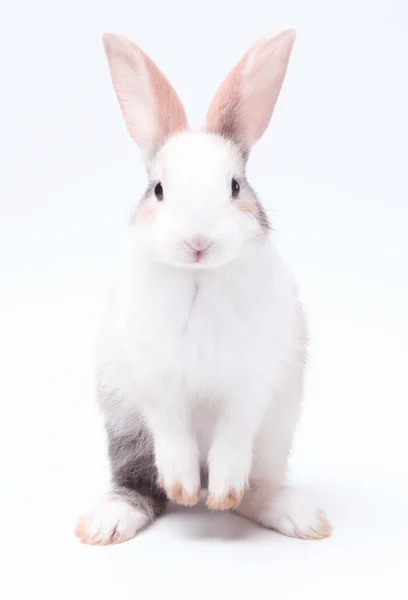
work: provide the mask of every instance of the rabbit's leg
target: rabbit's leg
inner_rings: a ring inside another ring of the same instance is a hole
[[[155,461],[158,473],[158,484],[164,490],[171,501],[185,505],[193,505],[198,502],[200,494],[200,480],[199,449],[192,424],[189,404],[182,396],[175,394],[167,394],[165,402],[158,403],[146,412],[146,418],[149,428],[152,432],[154,445]]]
[[[157,486],[157,471],[155,465],[151,435],[140,421],[135,426],[134,431],[120,434],[108,430],[109,455],[112,479],[112,490],[106,494],[94,508],[79,519],[76,529],[76,535],[80,538],[81,542],[93,545],[105,545],[123,542],[135,536],[138,530],[151,522],[164,511],[167,500],[165,493]]]
[[[234,508],[239,504],[247,488],[250,475],[254,440],[264,409],[264,394],[255,394],[247,388],[246,384],[242,381],[242,385],[238,385],[228,401],[222,404],[215,424],[213,436],[208,455],[208,477],[209,475],[207,506],[214,510],[222,510]]]
[[[331,526],[324,513],[305,497],[303,493],[285,484],[285,475],[294,432],[299,415],[302,390],[302,382],[294,380],[287,393],[276,398],[265,419],[255,441],[250,488],[237,509],[238,513],[286,535],[304,539],[320,539],[331,535]]]

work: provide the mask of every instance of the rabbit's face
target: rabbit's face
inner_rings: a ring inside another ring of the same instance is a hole
[[[226,264],[242,256],[251,244],[263,242],[268,232],[268,223],[264,212],[245,178],[245,158],[235,144],[219,135],[214,134],[185,132],[170,138],[158,152],[150,169],[150,184],[133,220],[134,234],[152,260],[178,267],[195,269],[212,268]]]
[[[103,38],[113,84],[128,131],[141,150],[147,166],[150,183],[133,220],[133,238],[151,260],[178,267],[193,269],[214,268],[231,262],[246,254],[251,245],[263,243],[267,237],[269,227],[267,217],[245,178],[245,158],[267,128],[283,82],[296,33],[290,28],[262,38],[249,49],[221,84],[210,103],[205,122],[205,131],[198,133],[189,132],[187,117],[184,108],[173,87],[150,58],[136,45],[122,36],[107,32]]]

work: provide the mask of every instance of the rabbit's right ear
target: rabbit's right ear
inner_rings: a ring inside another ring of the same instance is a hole
[[[293,29],[286,29],[274,35],[262,38],[252,46],[230,73],[221,85],[214,97],[208,111],[206,123],[207,130],[225,135],[240,144],[244,150],[249,151],[255,142],[261,137],[268,125],[282,86],[296,34]]]
[[[129,133],[141,149],[147,162],[170,134],[188,128],[185,110],[174,89],[150,58],[132,42],[121,36],[111,33],[104,33],[102,38],[107,57],[113,84],[123,115]]]

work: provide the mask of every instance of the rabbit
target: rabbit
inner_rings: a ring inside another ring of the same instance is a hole
[[[259,39],[234,67],[218,89],[210,105],[203,129],[190,131],[184,108],[173,88],[151,59],[137,45],[122,36],[108,32],[102,35],[113,85],[129,134],[138,145],[146,164],[149,183],[127,229],[123,259],[108,301],[97,339],[97,398],[105,422],[112,481],[112,487],[92,510],[80,518],[75,530],[82,543],[102,545],[127,541],[164,512],[168,500],[188,507],[197,504],[203,488],[207,490],[206,505],[211,511],[233,509],[236,513],[286,535],[304,539],[320,539],[331,535],[331,526],[324,512],[285,482],[293,435],[300,413],[308,340],[306,321],[295,283],[275,249],[272,229],[266,213],[245,176],[250,150],[267,128],[283,82],[296,34],[292,28]]]

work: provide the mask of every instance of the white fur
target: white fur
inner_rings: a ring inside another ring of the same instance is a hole
[[[277,530],[285,535],[302,539],[321,539],[330,535],[331,527],[324,512],[316,508],[310,500],[300,492],[285,486],[272,487],[263,485],[245,496],[238,510],[241,515],[257,521],[266,526]]]
[[[243,178],[245,169],[243,158],[235,145],[219,136],[202,133],[185,132],[179,135],[172,136],[162,148],[150,170],[151,179],[162,183],[164,191],[164,201],[157,207],[158,213],[153,223],[138,229],[138,235],[134,242],[150,261],[160,262],[179,267],[190,267],[195,256],[193,240],[198,236],[205,237],[211,245],[205,261],[194,266],[206,269],[221,265],[246,252],[245,243],[260,234],[259,225],[255,218],[236,209],[230,199],[232,177]],[[253,200],[251,192],[242,184],[241,199]],[[146,201],[158,205],[155,197]]]
[[[168,491],[183,488],[184,504],[194,502],[200,486],[200,465],[208,468],[209,507],[216,508],[237,507],[242,514],[289,535],[312,538],[328,535],[328,522],[297,493],[284,486],[287,462],[301,404],[306,347],[305,321],[293,281],[284,268],[258,210],[258,203],[245,179],[245,161],[239,147],[216,129],[225,122],[225,111],[231,111],[231,123],[238,123],[237,135],[241,135],[241,147],[248,148],[262,134],[269,121],[285,73],[295,34],[290,31],[259,42],[249,58],[241,79],[234,70],[210,112],[210,120],[217,133],[175,133],[184,119],[180,117],[158,151],[147,159],[151,185],[130,227],[124,258],[98,341],[100,386],[107,392],[101,401],[109,429],[117,434],[136,431],[143,423],[152,433],[156,464],[162,485]],[[149,66],[149,77],[145,78],[146,57],[126,44],[126,55],[138,54],[133,62],[124,58],[122,44],[106,38],[113,80],[130,131],[135,124],[133,116],[146,108],[157,126],[164,118],[163,102],[170,101],[176,113],[183,116],[183,110],[161,75]],[[117,519],[118,504],[103,511],[103,531],[108,535]],[[142,137],[134,136],[142,149],[151,146],[148,127]],[[238,201],[231,197],[231,178],[238,180],[241,188]],[[125,511],[125,536],[140,525],[133,520],[130,526],[128,507]],[[158,181],[163,185],[163,198],[156,199],[153,188]],[[266,80],[263,74],[265,69],[274,76]],[[245,86],[250,75],[251,95]],[[153,96],[161,88],[163,97]]]
[[[230,201],[226,183],[237,168],[237,156],[229,152],[230,144],[212,136],[187,133],[172,139],[157,157],[156,166],[172,174],[163,184],[165,199],[161,208],[186,238],[197,233],[196,221],[190,219],[198,205],[216,231],[227,231],[213,267],[204,269],[186,261],[183,269],[172,265],[175,240],[160,223],[160,252],[155,253],[154,223],[147,225],[145,233],[131,228],[127,258],[99,343],[103,384],[109,389],[119,389],[123,394],[122,405],[106,407],[118,431],[131,428],[141,413],[154,434],[157,465],[167,484],[180,480],[190,493],[199,485],[199,461],[209,464],[209,492],[221,498],[232,488],[242,492],[250,478],[251,466],[257,479],[272,478],[281,484],[294,427],[298,418],[305,338],[303,318],[292,281],[284,269],[271,240],[253,234],[259,225],[251,215],[241,213]],[[238,229],[243,218],[248,221],[241,230],[239,243],[227,236],[232,222]],[[269,452],[271,432],[262,433],[270,414],[274,440],[273,454]],[[183,182],[181,168],[188,163],[188,183]],[[204,165],[208,163],[213,176],[208,177]],[[207,224],[206,235],[213,235]],[[163,263],[158,259],[167,251]],[[224,152],[224,162],[219,160]]]
[[[77,535],[83,543],[94,545],[105,545],[124,542],[134,537],[138,531],[148,523],[148,517],[144,512],[133,507],[128,502],[110,494],[106,494],[92,511],[81,518],[77,525],[76,531]]]

